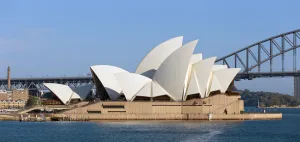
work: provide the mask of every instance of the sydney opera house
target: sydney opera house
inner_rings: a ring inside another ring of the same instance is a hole
[[[183,44],[183,37],[175,37],[164,42],[155,47],[145,56],[137,67],[135,72],[130,72],[118,67],[107,65],[95,65],[90,67],[94,84],[83,86],[79,88],[73,89],[66,85],[46,83],[44,85],[59,99],[61,103],[67,105],[73,101],[84,101],[92,88],[96,89],[95,97],[98,99],[98,103],[94,103],[78,109],[75,111],[83,113],[137,113],[213,113],[240,113],[243,109],[243,102],[240,98],[240,95],[231,89],[234,88],[233,81],[235,77],[240,70],[239,68],[229,68],[223,65],[215,65],[216,56],[204,59],[201,53],[195,54],[194,50],[197,44],[198,40],[196,40]]]

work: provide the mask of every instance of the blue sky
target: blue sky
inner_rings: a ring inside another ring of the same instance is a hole
[[[175,36],[184,36],[184,43],[194,39],[200,39],[195,52],[202,52],[205,57],[216,56],[220,57],[263,39],[285,32],[300,28],[299,9],[300,1],[294,0],[284,1],[264,0],[240,1],[236,0],[228,1],[174,0],[128,1],[99,1],[53,0],[49,1],[29,0],[1,0],[0,5],[0,77],[5,77],[7,65],[11,66],[13,77],[46,76],[71,76],[86,75],[89,71],[89,65],[106,64],[118,66],[130,71],[134,71],[137,65],[148,52],[159,43]],[[292,78],[279,78],[275,79],[258,79],[250,81],[243,81],[236,83],[240,89],[248,88],[252,90],[275,91],[291,94],[293,93],[293,85]]]

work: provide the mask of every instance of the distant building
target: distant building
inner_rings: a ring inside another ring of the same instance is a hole
[[[300,100],[300,76],[296,76],[295,78],[294,76],[294,97]]]
[[[29,93],[28,89],[19,89],[17,90],[12,90],[12,100],[15,101],[26,101],[26,103],[29,98]]]
[[[0,101],[3,101],[8,100],[8,95],[6,91],[0,90]]]
[[[0,109],[16,108],[20,108],[25,107],[26,104],[29,98],[29,91],[26,89],[22,89],[20,90],[16,90],[6,91],[0,90]]]
[[[26,103],[25,101],[16,101],[2,100],[4,101],[0,101],[0,109],[4,109],[17,108],[21,108],[25,107]]]

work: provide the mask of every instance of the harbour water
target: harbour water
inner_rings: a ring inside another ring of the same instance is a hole
[[[202,141],[219,141],[230,142],[234,141],[239,142],[258,142],[273,141],[271,142],[282,141],[300,141],[300,109],[294,108],[275,109],[266,109],[270,112],[283,112],[283,120],[266,120],[244,121],[108,121],[86,122],[20,122],[4,121],[0,122],[0,141],[33,141],[42,142],[62,141],[66,142],[83,141],[131,141],[181,141],[185,142]],[[263,111],[256,108],[246,108],[247,111]]]

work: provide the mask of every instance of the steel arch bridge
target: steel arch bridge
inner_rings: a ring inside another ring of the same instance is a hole
[[[238,67],[242,68],[240,73],[236,76],[235,80],[246,79],[250,79],[261,77],[265,77],[288,76],[300,76],[300,72],[297,72],[297,48],[300,47],[300,29],[280,34],[258,42],[248,46],[244,48],[216,60],[216,63],[226,65],[230,68],[231,67]],[[286,64],[286,55],[288,52],[292,52],[292,62],[293,70],[286,70],[287,65]],[[274,65],[281,64],[281,71],[273,71]],[[276,61],[274,57],[281,57],[280,61]],[[267,68],[267,71],[262,71],[261,67],[262,68]]]

